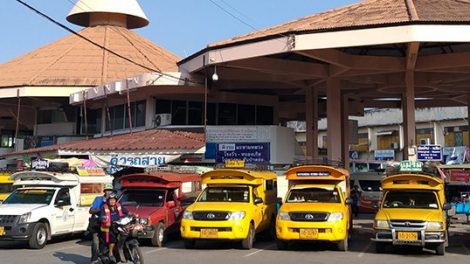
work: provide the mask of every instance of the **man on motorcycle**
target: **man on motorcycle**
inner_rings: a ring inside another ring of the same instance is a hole
[[[119,219],[128,214],[128,211],[117,202],[117,196],[115,193],[111,193],[107,198],[106,202],[102,208],[100,215],[100,219],[102,219],[101,224],[101,231],[103,236],[103,240],[105,241],[108,246],[109,252],[108,250],[108,255],[111,260],[115,260],[113,254],[115,245],[117,241],[118,232],[113,227],[112,223],[119,220]]]
[[[110,182],[104,185],[104,195],[96,197],[93,202],[89,210],[89,212],[91,215],[89,219],[89,226],[87,231],[91,234],[92,238],[91,255],[91,264],[97,263],[100,248],[99,245],[100,221],[99,215],[103,206],[105,205],[106,199],[113,191],[113,186]]]

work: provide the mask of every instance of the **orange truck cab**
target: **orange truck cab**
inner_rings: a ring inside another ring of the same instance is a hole
[[[200,175],[195,173],[182,173],[167,171],[156,172],[126,175],[120,178],[120,182],[122,190],[119,200],[122,205],[128,209],[130,213],[138,214],[144,223],[153,227],[153,230],[148,232],[144,238],[149,238],[154,246],[160,247],[164,244],[167,234],[173,232],[178,231],[183,211],[182,200],[196,196],[200,190]]]

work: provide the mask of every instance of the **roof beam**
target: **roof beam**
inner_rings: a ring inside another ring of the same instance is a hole
[[[412,42],[408,44],[407,54],[406,65],[406,70],[411,71],[415,69],[416,63],[417,61],[420,44],[421,43],[416,42]]]
[[[441,54],[437,55],[423,56],[418,59],[416,66],[416,71],[425,71],[443,69],[449,69],[449,68],[453,69],[463,67],[470,67],[470,52],[461,52],[463,53]]]
[[[292,75],[310,77],[327,77],[328,73],[327,66],[317,63],[312,63],[289,60],[269,58],[262,57],[253,59],[236,61],[224,64],[226,66],[233,68],[237,68],[251,70],[266,73],[280,75]]]

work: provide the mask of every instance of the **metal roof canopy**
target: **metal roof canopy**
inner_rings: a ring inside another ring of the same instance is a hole
[[[293,120],[307,112],[307,127],[316,127],[313,121],[324,114],[318,106],[327,96],[335,103],[327,105],[328,119],[328,158],[347,160],[347,150],[343,130],[347,130],[344,120],[352,111],[352,103],[363,108],[402,108],[405,131],[405,148],[416,144],[414,108],[442,106],[466,106],[468,102],[467,96],[470,91],[470,7],[470,1],[447,0],[367,0],[352,5],[303,18],[281,25],[209,45],[203,50],[179,62],[180,70],[203,76],[207,70],[212,74],[216,66],[220,81],[210,89],[257,94],[269,94],[278,96],[281,103],[279,116],[285,120]],[[338,139],[343,141],[343,147],[336,143]]]

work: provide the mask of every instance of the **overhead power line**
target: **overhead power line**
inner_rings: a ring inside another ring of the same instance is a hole
[[[197,82],[190,80],[177,77],[163,72],[157,69],[152,68],[135,61],[124,56],[86,37],[82,35],[70,28],[42,12],[25,2],[21,0],[14,0],[16,1],[34,12],[48,20],[59,27],[88,42],[95,46],[100,48],[124,60],[140,67],[149,71],[158,73],[162,76],[166,76],[166,77],[181,81],[188,82],[195,84],[202,84]]]

